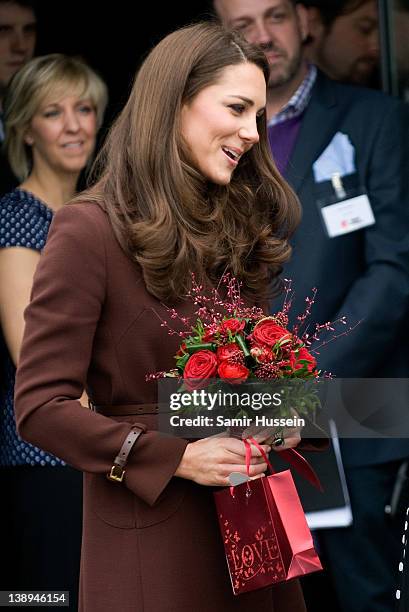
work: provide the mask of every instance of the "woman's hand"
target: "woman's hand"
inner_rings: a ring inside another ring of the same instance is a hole
[[[301,440],[301,428],[285,428],[278,433],[279,437],[282,441],[282,444],[278,446],[274,445],[275,438],[273,437],[271,440],[271,436],[265,443],[269,442],[271,446],[271,450],[278,452],[291,448],[295,448],[300,444]]]
[[[233,438],[216,436],[204,439],[188,444],[181,461],[175,473],[176,476],[191,480],[199,484],[209,486],[230,486],[228,478],[230,473],[235,472],[246,474],[245,447],[243,441]],[[252,445],[251,447],[250,478],[259,477],[267,470],[267,466],[258,449]],[[269,446],[262,446],[266,454],[270,450]]]
[[[250,427],[243,432],[243,438],[252,437],[260,444],[265,444],[269,446],[269,449],[279,452],[286,449],[294,448],[300,444],[302,427],[293,427],[275,428],[271,427],[267,428],[257,427]],[[291,410],[291,414],[295,420],[299,416],[295,410]],[[277,446],[273,443],[278,439],[283,441],[281,444]]]

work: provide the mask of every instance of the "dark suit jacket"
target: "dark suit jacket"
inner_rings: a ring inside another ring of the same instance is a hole
[[[303,118],[298,138],[287,169],[286,178],[298,194],[303,207],[303,219],[293,241],[294,249],[292,259],[285,269],[285,276],[293,280],[296,293],[292,313],[297,314],[305,309],[304,299],[314,286],[319,289],[311,321],[324,322],[345,315],[350,324],[362,320],[359,326],[347,336],[339,339],[322,349],[319,359],[320,368],[334,373],[338,377],[409,377],[409,371],[407,323],[409,295],[409,127],[406,106],[379,92],[333,82],[319,72],[310,102]],[[329,144],[337,132],[346,133],[355,149],[356,172],[346,177],[345,184],[351,188],[365,188],[375,216],[375,225],[339,237],[328,238],[316,200],[335,196],[331,181],[315,183],[312,166]],[[353,465],[382,462],[409,455],[409,441],[344,443],[344,461]]]

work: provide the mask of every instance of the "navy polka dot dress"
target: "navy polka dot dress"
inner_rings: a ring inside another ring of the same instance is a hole
[[[16,189],[0,198],[0,248],[23,247],[41,251],[45,244],[53,214],[52,210],[30,193],[20,189]],[[0,358],[1,362],[0,397],[1,406],[0,423],[0,466],[5,467],[23,465],[31,465],[50,466],[65,465],[63,461],[21,440],[16,431],[13,406],[15,368],[2,335],[0,339]]]

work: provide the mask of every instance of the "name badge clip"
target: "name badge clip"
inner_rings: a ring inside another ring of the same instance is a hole
[[[331,178],[331,180],[332,184],[337,196],[339,200],[345,199],[347,196],[342,180],[340,173],[334,173]]]

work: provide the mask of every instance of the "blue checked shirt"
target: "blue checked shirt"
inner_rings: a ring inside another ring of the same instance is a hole
[[[297,117],[303,113],[309,102],[312,94],[312,90],[317,77],[317,69],[314,65],[310,65],[307,75],[299,87],[285,106],[275,115],[268,121],[268,127],[276,125],[292,118]]]

